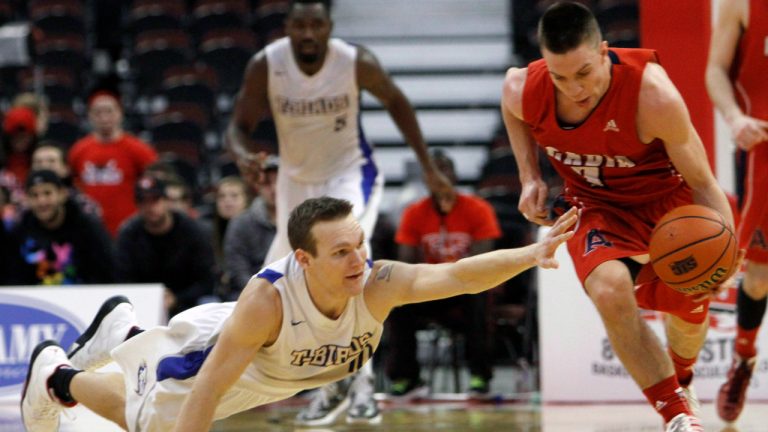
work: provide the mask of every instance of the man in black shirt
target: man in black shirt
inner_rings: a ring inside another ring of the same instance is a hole
[[[9,266],[8,283],[18,285],[56,285],[110,283],[114,282],[114,252],[111,240],[102,223],[92,215],[87,214],[69,196],[68,190],[59,176],[51,170],[37,170],[29,174],[25,186],[29,208],[23,212],[20,221],[11,234],[9,260],[14,263]]]
[[[170,204],[165,194],[165,183],[159,178],[146,174],[138,180],[135,191],[138,213],[129,219],[120,227],[117,239],[117,277],[120,282],[133,283],[162,283],[166,286],[165,305],[170,317],[197,304],[200,298],[213,293],[214,285],[214,260],[212,247],[208,237],[198,223],[182,213],[171,210]]]

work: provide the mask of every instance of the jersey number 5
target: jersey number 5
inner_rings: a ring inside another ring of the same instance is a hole
[[[337,132],[345,128],[347,124],[346,115],[340,115],[342,116],[337,116],[335,119],[334,132]]]

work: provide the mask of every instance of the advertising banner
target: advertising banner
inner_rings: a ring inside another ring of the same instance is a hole
[[[9,402],[18,403],[26,376],[30,355],[37,344],[45,340],[55,340],[66,350],[88,326],[105,300],[116,295],[125,295],[133,304],[140,326],[144,328],[157,326],[166,322],[166,315],[163,309],[163,286],[156,284],[142,284],[140,285],[100,285],[73,287],[41,287],[37,286],[0,288],[0,403]]]

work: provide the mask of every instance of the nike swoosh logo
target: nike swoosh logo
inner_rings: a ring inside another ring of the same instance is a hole
[[[293,326],[294,326],[304,323],[305,321],[301,320],[303,321],[293,321],[292,319],[291,324]]]

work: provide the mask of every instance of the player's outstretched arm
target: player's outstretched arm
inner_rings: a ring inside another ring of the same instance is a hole
[[[359,87],[369,92],[379,100],[388,112],[408,144],[414,151],[423,170],[425,183],[436,196],[452,196],[455,192],[452,184],[448,178],[435,166],[428,153],[427,146],[418,123],[415,112],[408,99],[383,68],[373,54],[366,47],[358,46],[358,55],[356,64]]]
[[[438,264],[410,264],[388,261],[378,261],[374,269],[375,273],[365,292],[366,304],[376,319],[383,321],[392,308],[403,304],[416,303],[451,297],[463,294],[475,294],[495,287],[531,267],[554,268],[559,266],[553,255],[560,244],[570,239],[574,233],[568,229],[577,221],[578,211],[575,206],[558,219],[544,238],[539,242],[520,248],[498,250],[462,259],[454,263]]]
[[[282,318],[282,309],[280,295],[274,287],[262,279],[254,278],[249,282],[239,300],[233,313],[227,321],[216,343],[197,376],[192,389],[185,399],[174,430],[180,432],[209,431],[215,411],[222,396],[235,383],[263,345],[274,342],[279,334]]]

